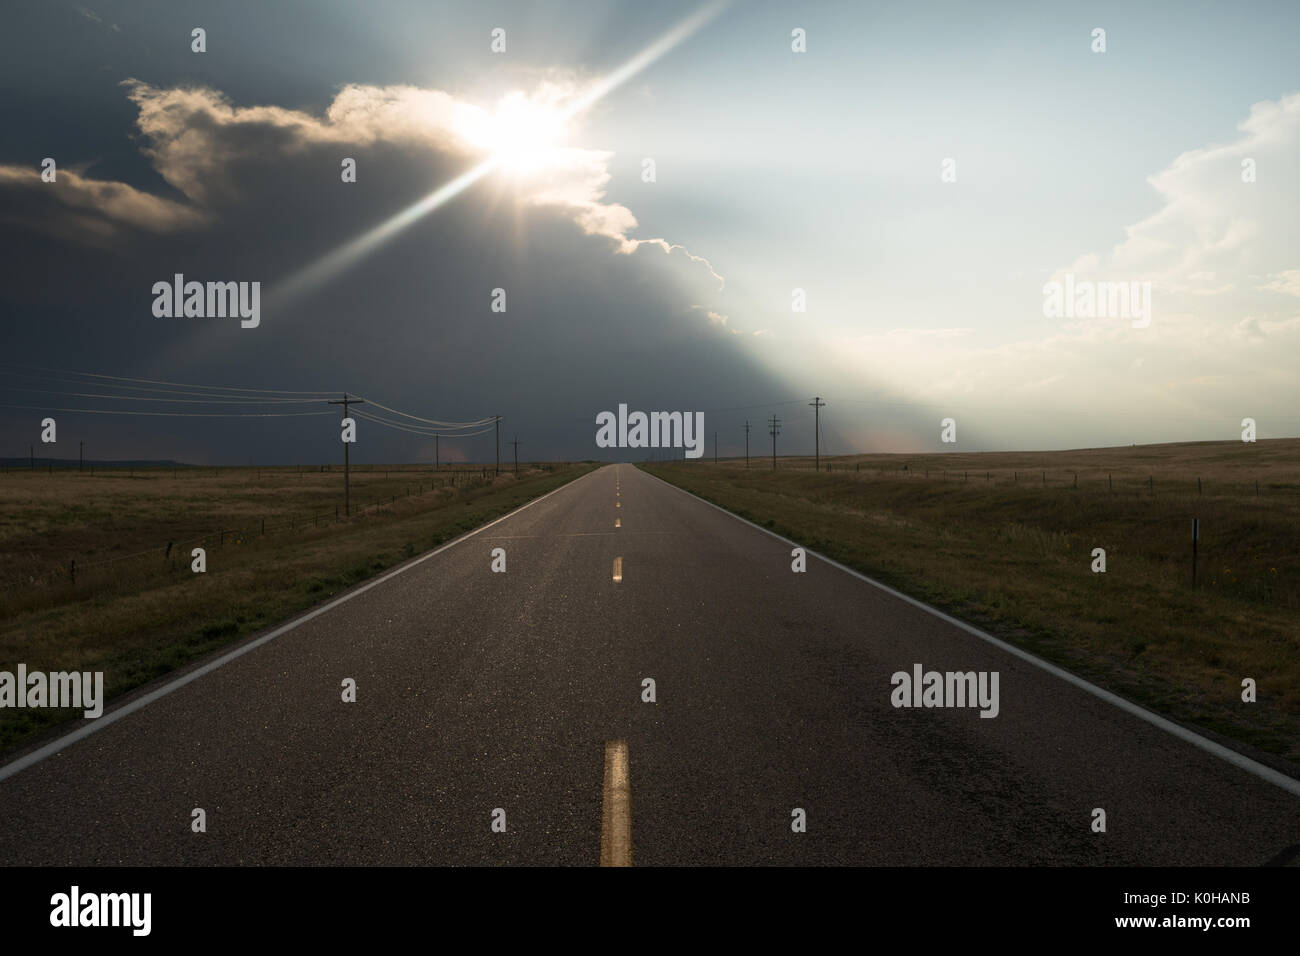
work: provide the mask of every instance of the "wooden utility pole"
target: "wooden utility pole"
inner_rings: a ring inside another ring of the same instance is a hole
[[[496,442],[496,474],[499,474],[499,451],[500,447],[499,428],[501,417],[502,416],[498,415],[495,418]]]
[[[750,423],[746,420],[744,427],[745,428],[746,442],[745,449],[746,447],[746,468],[749,469],[749,447]]]
[[[517,438],[517,433],[514,441],[510,442],[514,447],[514,472],[516,479],[518,475],[518,446],[520,442]]]
[[[350,442],[344,442],[345,450],[345,516],[350,518]],[[344,419],[348,418],[348,405],[365,403],[363,399],[349,397],[346,392],[341,400],[328,400],[328,404],[343,404]]]
[[[808,404],[815,409],[815,470],[820,471],[819,460],[819,413],[820,407],[824,407],[826,403],[822,402],[819,397],[815,397],[813,402]]]
[[[772,467],[775,472],[776,468],[776,438],[780,430],[780,421],[774,414],[769,421],[769,431],[772,437],[772,444],[773,448],[772,455]]]

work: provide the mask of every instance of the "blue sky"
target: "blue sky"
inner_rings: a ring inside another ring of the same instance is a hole
[[[338,241],[359,233],[462,170],[467,154],[383,131],[361,160],[365,188],[342,194],[323,165],[356,151],[326,114],[343,88],[439,90],[455,102],[490,111],[511,90],[534,96],[546,81],[580,88],[615,69],[703,5],[698,3],[228,3],[85,3],[40,3],[11,13],[0,53],[3,188],[15,197],[3,228],[26,247],[5,276],[6,353],[43,366],[181,381],[292,387],[395,391],[400,408],[464,421],[499,411],[559,457],[594,456],[593,430],[580,423],[617,404],[709,410],[725,453],[743,447],[740,422],[821,393],[832,451],[940,450],[939,418],[957,418],[960,450],[1069,447],[1236,437],[1242,416],[1256,417],[1262,438],[1297,435],[1300,269],[1296,241],[1300,136],[1294,4],[895,4],[738,2],[566,125],[561,144],[574,150],[562,203],[538,201],[547,184],[482,181],[299,306],[304,316],[268,315],[262,334],[150,324],[123,273],[168,277],[187,259],[191,273],[220,265],[273,285]],[[41,208],[71,201],[22,179],[47,155],[88,182],[112,182],[203,214],[205,225],[166,232],[120,222],[111,254]],[[285,127],[239,121],[210,128],[210,101],[186,101],[188,136],[213,135],[210,196],[179,186],[181,153],[160,161],[152,135],[177,138],[186,130],[141,127],[141,107],[120,83],[133,77],[157,91],[205,89],[235,108],[274,107],[323,125],[303,144]],[[1155,305],[1148,329],[1105,317],[1068,321],[1044,317],[1042,285],[1068,271],[1083,281],[1150,281]],[[226,422],[199,436],[133,422],[93,424],[125,452],[192,458],[232,456],[242,434]],[[374,339],[428,348],[442,384],[431,392],[419,371],[389,366],[382,350],[304,342],[303,325],[355,330],[361,301]],[[481,267],[484,284],[506,282],[520,308],[500,319],[471,314],[487,296],[451,288]],[[379,439],[372,453],[396,458],[426,455],[420,440],[397,432]],[[635,227],[588,231],[592,205],[627,210]],[[788,406],[790,452],[813,444],[808,410]],[[34,283],[56,260],[81,294]],[[263,445],[310,455],[313,441],[268,433]],[[681,249],[671,255],[619,244],[652,238]],[[409,268],[437,253],[438,284]],[[1244,156],[1258,161],[1258,180],[1244,184],[1237,169]],[[208,53],[190,52],[189,30],[208,29]],[[7,431],[22,432],[28,414],[1,410]],[[492,28],[507,30],[507,53],[489,50]],[[791,52],[791,29],[806,30],[807,52]],[[450,346],[482,350],[465,362],[447,359]],[[456,315],[421,305],[441,297],[457,303]],[[807,312],[791,311],[792,289],[806,290]],[[943,159],[956,160],[956,182],[940,181]],[[1107,51],[1093,53],[1091,32],[1105,29]],[[643,159],[656,162],[656,182],[641,181]]]

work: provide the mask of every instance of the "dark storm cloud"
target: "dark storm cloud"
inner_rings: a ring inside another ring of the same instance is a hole
[[[466,420],[501,413],[507,437],[518,431],[530,456],[593,457],[596,412],[628,402],[633,408],[691,410],[734,406],[737,396],[784,397],[782,388],[752,361],[741,338],[707,317],[723,301],[712,266],[677,246],[635,239],[633,213],[602,200],[607,154],[574,149],[544,178],[488,177],[329,281],[277,309],[265,295],[276,283],[421,198],[476,161],[464,135],[475,108],[432,90],[348,88],[323,117],[277,107],[235,108],[214,91],[123,85],[140,110],[140,149],[169,188],[170,196],[61,171],[57,183],[39,183],[32,168],[0,167],[0,198],[13,252],[3,261],[3,314],[7,361],[166,380],[292,389],[346,389],[431,418]],[[339,447],[334,419],[119,419],[61,414],[63,434],[83,434],[106,458],[113,454],[232,461],[329,460]],[[264,293],[261,325],[245,330],[233,319],[154,317],[152,286],[179,273],[199,281],[261,281]],[[430,455],[430,441],[362,422],[359,460],[397,460]],[[4,421],[17,455],[42,413],[5,410]],[[464,442],[470,458],[491,457],[491,437]],[[357,159],[358,182],[341,182],[340,160]],[[506,313],[489,310],[495,288],[506,289]],[[95,407],[96,402],[42,397],[49,404]],[[37,397],[6,391],[4,401],[32,404]]]

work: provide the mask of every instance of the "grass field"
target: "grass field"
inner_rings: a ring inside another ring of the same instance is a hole
[[[872,455],[825,459],[817,472],[811,458],[769,460],[646,464],[646,470],[1177,720],[1293,762],[1300,760],[1300,439],[1253,442],[1215,442],[1035,453]],[[1198,588],[1192,590],[1192,517],[1199,518]],[[1258,702],[1242,702],[1242,679],[1257,681]],[[1106,573],[1093,573],[1093,548],[1105,549]]]
[[[13,671],[20,661],[31,670],[102,670],[109,699],[255,631],[268,627],[404,560],[506,512],[589,471],[594,465],[536,465],[494,478],[491,470],[375,466],[352,470],[352,520],[344,520],[342,469],[294,468],[157,469],[87,473],[12,470],[0,478],[0,670]],[[0,752],[9,751],[79,712],[64,710],[0,709]],[[192,548],[206,548],[207,572],[195,575],[190,569]]]

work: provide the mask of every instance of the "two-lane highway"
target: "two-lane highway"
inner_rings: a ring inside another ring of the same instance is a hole
[[[607,741],[625,741],[635,864],[1261,864],[1300,840],[1300,798],[811,555],[805,573],[792,572],[790,546],[632,467],[607,466],[412,565],[0,782],[0,859],[5,863],[246,863],[596,864],[600,859]],[[895,708],[890,675],[918,664],[927,670],[999,672],[999,713],[989,720],[973,708]],[[206,811],[206,833],[192,832],[193,809]],[[1106,812],[1106,833],[1092,832],[1094,807]],[[357,681],[356,703],[341,700],[346,678]],[[806,812],[806,833],[790,827],[795,808]],[[491,570],[496,548],[505,550],[505,573]],[[655,702],[643,700],[644,680],[654,680]],[[492,829],[496,809],[505,813],[505,833]]]

